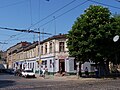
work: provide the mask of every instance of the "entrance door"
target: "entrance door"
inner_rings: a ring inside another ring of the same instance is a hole
[[[64,59],[60,59],[59,62],[59,70],[61,74],[64,72],[65,72],[65,63]]]

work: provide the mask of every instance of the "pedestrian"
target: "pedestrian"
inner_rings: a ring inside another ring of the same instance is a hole
[[[89,75],[88,68],[86,66],[85,71],[85,76],[88,77]]]
[[[40,66],[39,69],[40,69],[39,74],[41,76],[42,76],[43,70],[43,66]]]
[[[43,68],[42,73],[43,78],[45,78],[45,68]]]
[[[45,74],[48,74],[48,69],[46,65],[45,68]]]

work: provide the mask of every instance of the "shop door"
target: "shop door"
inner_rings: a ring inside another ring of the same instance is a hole
[[[65,63],[64,59],[60,59],[59,62],[59,69],[60,73],[65,72]]]

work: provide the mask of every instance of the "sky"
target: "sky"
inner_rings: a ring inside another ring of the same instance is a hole
[[[25,30],[33,30],[48,33],[52,34],[50,35],[45,35],[47,34],[41,35],[41,41],[45,39],[54,35],[63,34],[67,34],[70,29],[71,31],[72,26],[76,20],[76,18],[80,16],[82,14],[84,14],[84,10],[85,10],[91,5],[100,5],[109,9],[112,14],[120,14],[120,0],[0,0],[0,27],[7,28]],[[6,51],[8,48],[22,41],[32,42],[38,40],[38,35],[33,33],[18,32],[9,30],[1,29],[0,30],[0,50]]]

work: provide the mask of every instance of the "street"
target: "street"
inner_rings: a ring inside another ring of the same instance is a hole
[[[95,79],[91,80],[87,79],[86,80],[82,79],[74,80],[70,79],[72,80],[66,80],[64,79],[60,80],[52,79],[48,79],[32,78],[25,78],[12,75],[6,74],[0,74],[0,90],[20,90],[18,89],[25,90],[58,90],[56,89],[61,90],[120,90],[120,80],[118,79]]]

